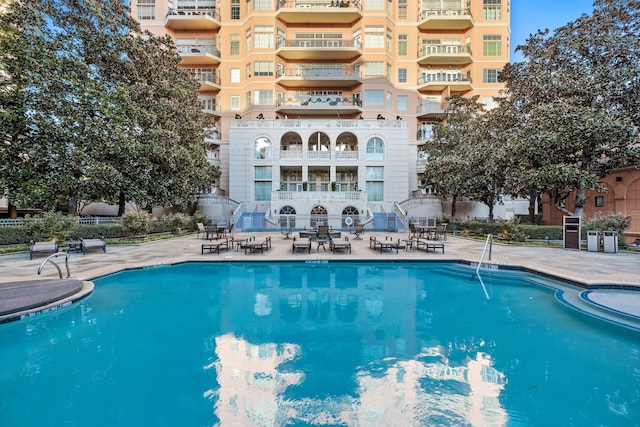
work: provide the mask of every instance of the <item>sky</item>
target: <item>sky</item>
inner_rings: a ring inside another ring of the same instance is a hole
[[[565,24],[578,18],[584,13],[591,14],[593,7],[593,0],[511,0],[511,62],[523,61],[522,54],[515,52],[516,47],[525,43],[530,34],[533,34],[540,30],[547,28],[551,31]]]

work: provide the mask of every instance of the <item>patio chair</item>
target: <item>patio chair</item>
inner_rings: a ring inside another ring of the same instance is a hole
[[[30,241],[29,249],[30,259],[33,259],[33,253],[57,253],[59,248],[59,244],[57,241],[39,242]]]
[[[417,238],[419,233],[417,229],[416,231],[415,224],[410,222],[409,225],[409,239],[413,239]]]
[[[358,223],[355,228],[354,232],[353,233],[356,237],[353,239],[357,240],[361,240],[361,235],[364,234],[364,224],[360,223]]]
[[[196,238],[199,239],[201,234],[203,237],[203,239],[206,235],[206,229],[203,223],[197,223],[197,234]]]
[[[442,240],[446,241],[446,235],[447,223],[443,223],[437,227],[434,234],[434,240],[438,240],[442,237]]]
[[[102,249],[104,254],[106,252],[106,243],[103,236],[102,238],[96,239],[86,239],[80,238],[82,249],[83,254],[86,254],[87,250]]]

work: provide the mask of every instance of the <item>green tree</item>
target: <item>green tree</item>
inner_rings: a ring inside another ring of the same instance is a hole
[[[451,210],[451,216],[456,217],[456,202],[459,197],[466,195],[468,183],[471,175],[467,157],[462,155],[463,149],[469,146],[469,138],[473,131],[474,118],[482,112],[482,106],[478,102],[478,97],[466,98],[459,96],[455,96],[450,98],[447,110],[447,123],[434,126],[434,139],[426,145],[429,155],[423,178],[423,185],[431,186],[441,197],[450,197],[452,201]]]
[[[518,118],[510,148],[517,157],[520,165],[510,174],[510,188],[535,188],[550,195],[556,208],[568,214],[582,215],[588,189],[604,190],[599,180],[617,167],[636,164],[640,161],[637,145],[638,139],[637,129],[640,124],[640,47],[640,1],[596,0],[593,15],[585,15],[557,29],[550,35],[546,29],[528,38],[526,45],[517,47],[524,53],[525,61],[505,66],[500,78],[506,83],[510,107]],[[563,201],[571,194],[576,194],[576,209],[573,213],[563,207]]]
[[[2,117],[0,123],[4,144],[0,150],[0,184],[7,189],[10,199],[24,206],[54,208],[60,199],[68,200],[73,211],[79,200],[100,200],[119,203],[121,215],[126,201],[133,201],[142,206],[184,207],[198,189],[209,186],[219,175],[219,171],[207,164],[203,130],[210,127],[197,98],[197,84],[189,73],[178,68],[180,59],[169,37],[159,38],[142,31],[123,3],[94,0],[36,0],[28,2],[12,2],[8,12],[0,18],[0,31],[10,36],[0,39],[0,66],[6,77],[0,84]]]

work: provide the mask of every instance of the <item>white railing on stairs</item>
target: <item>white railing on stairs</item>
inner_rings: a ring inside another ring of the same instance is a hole
[[[483,263],[488,248],[488,260],[491,261],[492,234],[490,232],[487,236],[480,260],[479,261],[475,271],[475,276],[477,276],[482,286],[485,295],[487,299],[490,299],[488,292],[480,274],[480,269]]]

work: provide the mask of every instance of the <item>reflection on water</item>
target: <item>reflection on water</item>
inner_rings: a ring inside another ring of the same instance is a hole
[[[467,425],[504,426],[508,418],[498,399],[506,383],[505,374],[494,369],[492,357],[483,350],[484,344],[463,337],[459,342],[438,342],[432,333],[433,309],[425,281],[406,269],[359,266],[343,266],[308,268],[273,265],[266,271],[254,268],[252,276],[239,281],[231,279],[228,313],[220,317],[236,319],[229,332],[215,337],[215,349],[205,369],[215,371],[216,382],[204,395],[213,401],[220,426],[233,425],[279,426],[290,424],[368,426]],[[279,277],[279,283],[270,281],[267,277]],[[253,306],[243,306],[243,301],[252,302]],[[243,293],[254,294],[252,299],[246,298]]]
[[[356,368],[349,380],[353,381],[354,393],[307,396],[289,391],[307,380],[303,363],[295,363],[305,358],[302,347],[288,343],[274,343],[252,344],[229,333],[216,338],[216,360],[204,369],[215,369],[219,388],[206,391],[205,396],[216,400],[215,411],[221,425],[283,426],[293,422],[314,425],[384,426],[443,425],[504,425],[508,418],[498,399],[505,382],[504,375],[493,368],[489,357],[481,352],[475,353],[463,365],[451,366],[442,347],[427,348],[411,360],[385,358]]]

